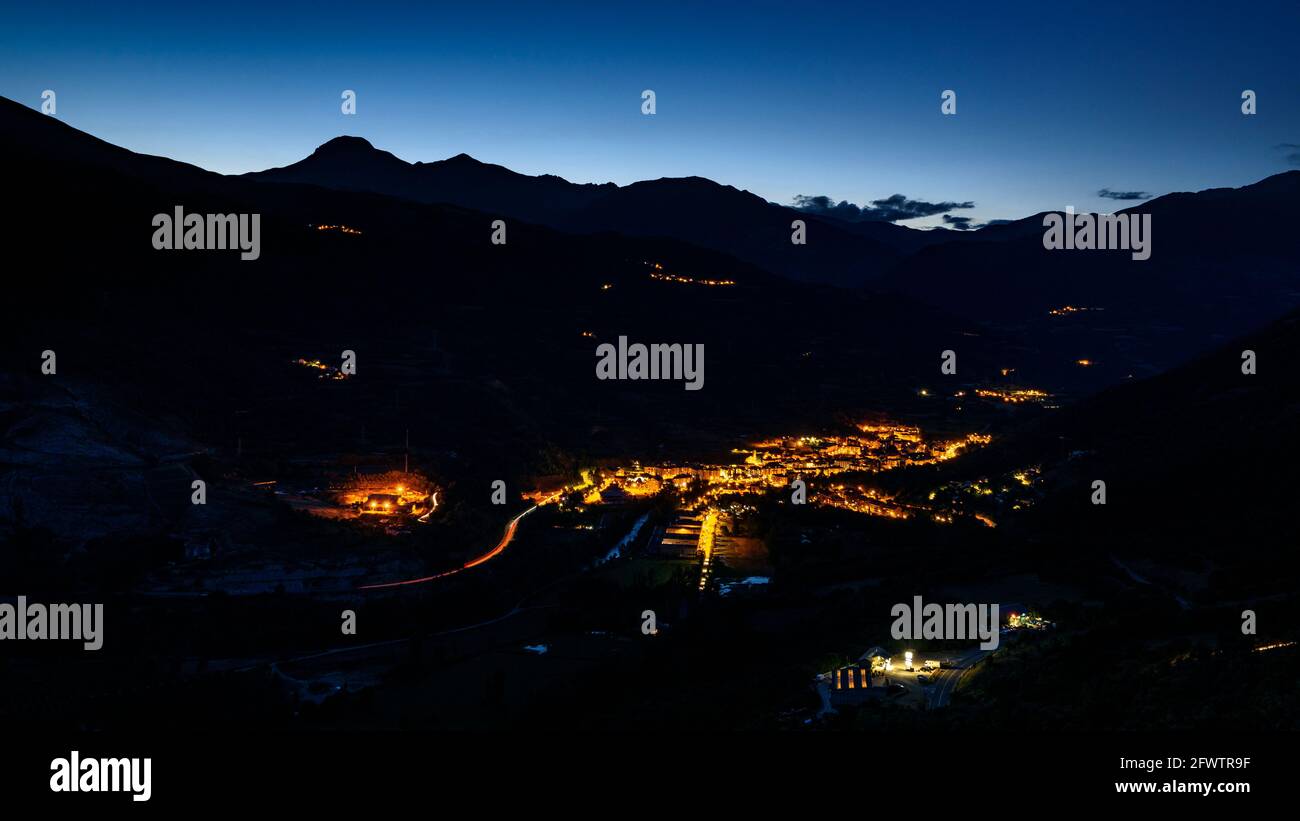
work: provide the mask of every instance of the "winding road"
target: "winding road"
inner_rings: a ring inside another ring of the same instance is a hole
[[[361,585],[356,589],[365,590],[386,589],[426,583],[453,575],[485,563],[502,553],[513,539],[520,521],[530,513],[558,498],[560,494],[556,493],[518,514],[507,523],[501,539],[490,551],[469,561],[458,567],[429,576],[376,584]]]
[[[958,658],[952,665],[943,667],[932,675],[932,684],[926,691],[926,709],[934,709],[947,706],[958,684],[964,675],[993,650],[975,649]]]

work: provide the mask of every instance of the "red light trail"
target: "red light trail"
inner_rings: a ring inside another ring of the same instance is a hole
[[[459,567],[436,574],[424,577],[377,584],[362,585],[356,588],[362,590],[383,589],[425,583],[453,575],[485,563],[502,553],[513,539],[519,522],[522,518],[557,496],[552,496],[522,512],[508,522],[501,539],[492,550],[466,563]]]

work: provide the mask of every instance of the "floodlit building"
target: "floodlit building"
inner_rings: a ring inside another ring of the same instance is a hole
[[[418,474],[399,471],[359,470],[356,474],[332,489],[336,504],[352,508],[360,515],[421,515],[428,512],[436,503],[434,496],[437,487]]]
[[[880,646],[874,646],[865,652],[859,659],[859,663],[866,663],[874,674],[879,675],[889,671],[892,667],[892,660],[888,653]]]
[[[361,514],[390,515],[395,513],[404,512],[407,506],[403,505],[402,496],[395,494],[369,494],[361,507]]]
[[[828,675],[831,705],[856,704],[877,696],[884,691],[880,680],[874,681],[877,686],[873,687],[873,673],[869,664],[855,663],[834,670]]]

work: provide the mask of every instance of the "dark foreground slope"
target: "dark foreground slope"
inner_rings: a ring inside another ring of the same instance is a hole
[[[1300,535],[1295,513],[1293,484],[1300,457],[1300,315],[1292,314],[1262,330],[1239,339],[1166,374],[1103,392],[1042,420],[947,468],[953,478],[970,478],[1037,463],[1043,467],[1048,487],[1047,498],[1015,523],[1016,531],[1054,555],[1141,556],[1184,571],[1181,588],[1191,599],[1202,590],[1210,600],[1300,590],[1300,566],[1293,547]],[[1255,352],[1258,373],[1242,374],[1243,351]],[[1093,481],[1105,481],[1106,504],[1093,504]]]

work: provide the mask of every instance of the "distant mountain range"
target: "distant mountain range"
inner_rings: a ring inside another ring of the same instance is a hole
[[[610,232],[632,237],[668,237],[718,251],[793,280],[905,295],[950,313],[1023,331],[1039,344],[1061,348],[1066,359],[1102,360],[1107,380],[1154,373],[1267,321],[1300,304],[1300,235],[1289,226],[1291,208],[1300,198],[1300,171],[1284,172],[1247,187],[1165,195],[1120,212],[1152,215],[1152,258],[1139,262],[1123,251],[1047,251],[1042,244],[1045,213],[971,231],[917,230],[885,222],[848,222],[771,203],[751,193],[698,177],[653,179],[624,186],[571,183],[553,175],[528,176],[463,155],[434,163],[408,163],[356,137],[339,137],[291,166],[243,175],[258,181],[301,183],[396,196],[423,203],[446,203],[580,234]],[[799,218],[808,224],[807,245],[790,243],[790,223]],[[1048,319],[1066,306],[1099,309],[1084,317]]]
[[[1142,301],[1161,296],[1224,299],[1292,289],[1300,258],[1300,239],[1289,227],[1291,205],[1300,197],[1300,171],[1285,172],[1244,188],[1169,194],[1121,211],[1153,214],[1155,252],[1148,263],[1123,264],[1119,254],[1048,254],[1041,246],[1045,213],[972,231],[916,230],[885,222],[848,222],[771,203],[751,193],[698,177],[652,179],[624,186],[571,183],[555,175],[529,176],[464,155],[430,163],[408,163],[358,137],[339,137],[293,165],[243,175],[261,181],[305,183],[340,189],[380,193],[424,203],[445,203],[576,232],[671,237],[723,252],[792,279],[904,292],[974,318],[1002,317],[1064,305]],[[790,243],[790,223],[799,218],[809,224],[807,246]]]
[[[1139,261],[1122,252],[1048,251],[1042,247],[1044,213],[968,233],[962,240],[933,245],[899,262],[875,287],[926,296],[926,301],[990,319],[1014,319],[1028,312],[1064,305],[1102,305],[1160,312],[1174,325],[1198,305],[1230,313],[1247,307],[1243,303],[1269,307],[1257,317],[1272,316],[1277,302],[1294,304],[1300,293],[1300,235],[1294,229],[1292,212],[1300,197],[1300,171],[1294,169],[1247,186],[1165,195],[1117,213],[1151,214],[1153,251],[1149,260]]]
[[[579,233],[616,232],[627,236],[670,237],[723,252],[795,280],[857,286],[881,275],[905,253],[941,240],[948,231],[922,232],[887,223],[849,223],[806,213],[765,201],[757,195],[700,177],[666,178],[629,184],[575,184],[553,175],[529,176],[461,154],[443,161],[408,163],[358,137],[338,137],[321,146],[309,156],[293,165],[242,175],[257,181],[304,183],[345,190],[379,193],[423,203],[445,203]],[[790,243],[791,223],[798,218],[809,224],[809,244],[800,247]]]
[[[1285,172],[1246,187],[1164,195],[1122,212],[1152,215],[1152,258],[1138,262],[1122,251],[1047,251],[1042,244],[1043,214],[971,231],[916,230],[885,222],[847,222],[774,204],[746,191],[698,177],[658,179],[625,185],[572,183],[554,175],[529,176],[461,154],[435,163],[406,162],[358,137],[336,137],[291,166],[229,177],[172,160],[140,155],[104,142],[19,104],[0,99],[5,157],[19,169],[13,183],[26,207],[10,227],[38,232],[48,223],[42,215],[78,199],[116,203],[81,228],[83,244],[48,248],[49,253],[78,256],[88,248],[116,248],[125,233],[170,202],[208,202],[212,209],[264,212],[272,268],[295,271],[320,250],[301,230],[307,223],[350,223],[365,227],[367,240],[351,244],[392,269],[435,267],[441,296],[449,299],[493,270],[513,283],[517,293],[546,288],[547,299],[581,286],[579,270],[610,271],[649,259],[692,267],[702,276],[750,284],[788,282],[843,287],[839,305],[864,305],[877,334],[898,321],[923,338],[978,324],[1011,354],[1004,357],[1020,379],[1090,390],[1124,379],[1157,373],[1300,306],[1300,236],[1287,224],[1300,192],[1300,171]],[[270,279],[236,268],[219,299],[236,299],[295,287],[294,275]],[[828,300],[815,291],[765,290],[758,319],[779,335],[790,316],[782,301]],[[176,262],[141,243],[111,257],[133,276],[172,269]],[[496,216],[510,221],[511,246],[495,253],[486,242],[484,225]],[[808,224],[807,245],[792,245],[790,223],[799,218]],[[332,257],[318,267],[318,279],[341,264]],[[1084,360],[1094,365],[1084,372],[1072,363]],[[843,329],[822,325],[831,339]]]

